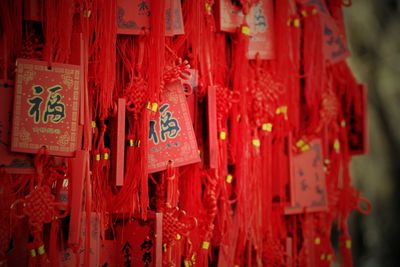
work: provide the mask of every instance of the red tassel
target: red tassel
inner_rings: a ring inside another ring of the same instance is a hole
[[[28,243],[27,247],[28,253],[28,267],[33,267],[37,266],[37,253],[35,247],[36,246],[32,243]]]
[[[167,208],[176,207],[178,203],[179,195],[178,186],[179,182],[178,177],[176,174],[176,170],[173,166],[173,162],[169,162],[168,165],[167,169],[165,173],[165,178],[163,178],[167,183],[166,205]]]
[[[303,17],[302,22],[304,23],[303,32],[303,64],[305,81],[304,94],[306,102],[307,110],[306,110],[308,118],[305,125],[307,132],[313,132],[318,122],[319,118],[318,116],[319,104],[322,98],[321,91],[324,85],[325,69],[325,61],[323,51],[323,46],[322,23],[320,16],[316,8],[310,6],[301,8],[300,12]]]
[[[275,32],[280,34],[275,34],[276,45],[275,43],[276,56],[278,55],[275,60],[276,64],[276,73],[277,79],[282,85],[281,89],[285,92],[282,97],[282,103],[287,104],[287,114],[290,124],[294,136],[298,136],[300,129],[300,60],[301,30],[300,19],[297,13],[297,8],[294,0],[283,0],[281,1],[276,1],[274,18]]]
[[[243,125],[242,121],[245,121],[245,116],[247,109],[247,101],[245,89],[247,84],[247,79],[248,68],[246,56],[248,45],[248,37],[245,33],[239,32],[235,41],[234,52],[232,66],[232,84],[233,84],[232,88],[234,93],[239,95],[240,97],[239,105],[233,107],[231,114],[231,118],[230,122],[231,126],[231,135],[232,157],[233,163],[240,162],[240,159],[236,158],[240,155],[242,155],[239,150],[239,147],[243,145],[243,137],[240,133],[240,129]],[[247,27],[245,23],[240,30],[241,31]]]
[[[141,177],[140,184],[140,209],[142,218],[145,220],[147,219],[147,211],[149,206],[148,183],[148,170],[147,166],[148,154],[148,138],[149,134],[148,134],[150,122],[149,115],[148,111],[144,111],[142,117],[142,134],[139,140],[143,140],[143,144],[140,151],[141,152],[140,157],[141,161],[140,170],[140,179]]]
[[[89,30],[88,34],[89,38],[89,56],[91,64],[90,68],[93,72],[90,80],[88,81],[93,93],[93,102],[94,110],[97,112],[96,117],[104,121],[108,116],[109,111],[113,108],[114,104],[113,100],[115,84],[116,42],[116,0],[101,0],[99,1],[95,1],[89,6],[84,6],[81,16],[89,20]]]
[[[0,6],[0,26],[2,30],[1,37],[2,35],[2,43],[0,46],[0,51],[2,60],[0,70],[0,77],[5,80],[11,79],[14,75],[14,63],[22,48],[22,5],[22,1],[1,1]]]
[[[346,234],[339,237],[339,244],[340,250],[342,257],[342,266],[347,267],[352,267],[353,265],[352,255],[351,246],[352,242],[351,238],[347,235]]]
[[[50,65],[52,62],[67,63],[71,52],[70,49],[74,10],[74,0],[63,0],[61,1],[44,1],[44,18],[43,22],[44,26],[45,45],[43,50],[44,56],[44,60],[48,61]]]
[[[165,55],[165,24],[164,26],[165,18],[165,0],[154,2],[150,3],[151,18],[150,16],[150,25],[148,58],[148,67],[147,78],[149,86],[148,93],[148,99],[151,103],[159,101],[161,89],[163,85],[162,82],[164,65]]]

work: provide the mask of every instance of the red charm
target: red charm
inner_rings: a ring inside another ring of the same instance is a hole
[[[28,216],[30,225],[36,229],[41,230],[43,224],[51,222],[53,220],[65,217],[67,214],[67,207],[65,207],[65,204],[55,202],[55,198],[52,194],[49,187],[46,185],[42,185],[36,187],[30,194],[25,197],[25,199],[20,199],[14,202],[12,206],[15,207],[22,202],[23,206],[23,214],[18,217]],[[64,210],[64,213],[59,213],[58,210]]]

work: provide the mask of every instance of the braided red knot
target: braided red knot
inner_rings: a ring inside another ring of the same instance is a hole
[[[284,266],[285,264],[285,253],[282,245],[278,239],[276,239],[268,238],[264,246],[264,252],[263,257],[267,266]]]
[[[171,63],[173,64],[166,64],[163,75],[163,84],[167,84],[176,81],[180,79],[187,80],[190,76],[190,70],[189,72],[190,67],[189,62],[186,60],[182,60],[182,58],[177,58]]]
[[[230,90],[226,87],[220,85],[216,85],[216,97],[218,126],[218,130],[221,131],[223,127],[222,122],[226,120],[228,118],[229,112],[233,104],[239,102],[240,93],[238,92],[234,92]]]
[[[141,113],[145,107],[146,103],[146,93],[148,86],[147,82],[141,77],[138,77],[133,79],[132,83],[128,85],[127,90],[126,88],[125,96],[127,99],[126,103],[126,107],[128,111],[133,113],[135,121],[139,119]]]
[[[29,249],[32,257],[36,257],[38,255],[45,260],[46,257],[46,251],[41,236],[44,223],[49,223],[53,220],[64,218],[68,212],[67,204],[54,201],[55,197],[51,193],[50,188],[46,185],[38,185],[25,198],[16,200],[10,207],[14,210],[16,218],[22,218],[26,215],[29,219],[29,223],[31,227],[31,231],[34,237],[33,247]],[[17,214],[18,206],[22,204],[22,214]],[[58,210],[62,210],[62,213],[59,213]]]
[[[181,240],[185,236],[187,237],[192,230],[197,226],[197,220],[193,217],[187,215],[185,211],[180,210],[177,206],[176,208],[167,208],[163,216],[163,244],[166,244],[168,248],[177,241]]]
[[[249,96],[251,103],[249,106],[250,119],[253,127],[257,128],[261,126],[265,121],[271,121],[275,114],[276,108],[280,97],[284,92],[282,84],[276,81],[268,71],[261,64],[261,60],[257,57],[256,62],[252,66],[252,79],[249,80]]]
[[[206,186],[203,200],[207,213],[206,222],[207,220],[206,231],[205,240],[207,241],[211,238],[214,228],[214,219],[218,212],[218,208],[217,201],[218,203],[217,190],[217,185],[218,181],[216,177],[213,175],[204,174],[205,182]]]
[[[336,128],[338,127],[336,122],[339,114],[340,109],[338,100],[335,94],[332,90],[328,90],[323,93],[322,98],[320,105],[320,122],[317,128],[317,132],[320,132],[324,127],[325,126],[332,126]]]

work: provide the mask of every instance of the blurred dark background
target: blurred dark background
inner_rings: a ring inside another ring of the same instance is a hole
[[[353,237],[353,249],[354,265],[370,267],[375,266],[400,266],[400,163],[398,159],[400,155],[400,1],[394,0],[353,0],[351,8],[345,8],[345,16],[348,40],[352,55],[349,62],[358,80],[367,83],[369,87],[368,97],[369,149],[368,155],[354,157],[352,161],[353,182],[373,204],[373,210],[369,217],[354,213],[351,218],[351,230]]]

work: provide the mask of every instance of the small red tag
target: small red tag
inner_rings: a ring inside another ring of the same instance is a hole
[[[161,266],[162,260],[162,213],[154,213],[149,216],[148,221],[137,220],[132,218],[122,226],[123,225],[117,225],[116,230],[117,247],[116,254],[116,260],[117,266]]]
[[[83,187],[85,179],[85,176],[87,172],[86,167],[87,169],[88,151],[81,151],[76,152],[75,158],[69,160],[69,164],[71,168],[70,181],[71,199],[70,203],[71,207],[70,215],[70,219],[69,236],[68,243],[72,245],[78,245],[80,242],[81,221],[83,194]]]
[[[136,34],[134,35],[144,34],[144,30],[149,30],[150,16],[151,16],[150,7],[150,0],[117,0],[117,33],[120,34]],[[165,10],[166,14],[165,31],[166,36],[180,35],[184,33],[184,28],[182,12],[180,0],[167,0]]]
[[[78,147],[78,133],[79,109],[80,67],[75,65],[59,64],[54,63],[49,68],[47,62],[21,59],[17,59],[17,74],[15,90],[13,119],[12,140],[11,150],[17,152],[36,153],[42,146],[46,146],[49,155],[66,156],[73,156]]]
[[[208,89],[207,101],[208,117],[207,115],[208,121],[208,133],[209,155],[209,165],[210,169],[217,169],[218,163],[218,140],[217,123],[216,100],[216,88],[212,86],[209,86]]]
[[[287,237],[286,240],[286,266],[293,266],[293,239],[291,237]]]
[[[367,84],[360,84],[358,87],[351,106],[351,113],[348,120],[349,120],[348,137],[349,135],[349,147],[351,155],[362,155],[368,153],[368,135],[367,106],[367,91],[368,89]]]
[[[308,150],[292,157],[291,162],[291,206],[285,209],[285,214],[290,214],[306,212],[324,211],[328,209],[325,175],[323,165],[323,153],[320,139],[315,139],[308,144]]]
[[[5,167],[7,172],[12,173],[34,173],[33,164],[32,158],[25,154],[18,153],[14,153],[10,151],[11,136],[11,120],[13,97],[14,86],[12,81],[8,81],[0,80],[0,103],[2,108],[0,110],[0,165]]]
[[[191,120],[185,95],[180,80],[167,85],[164,89],[162,98],[163,102],[159,105],[157,113],[150,121],[149,140],[149,148],[148,165],[149,173],[165,170],[169,161],[173,161],[175,167],[186,165],[199,162],[200,158],[198,152],[198,148]]]
[[[250,35],[248,51],[247,56],[248,59],[255,59],[257,52],[260,59],[270,59],[274,58],[274,29],[273,20],[274,22],[273,13],[273,4],[272,0],[262,0],[254,4],[250,10],[247,16],[247,20],[249,24],[250,31]]]
[[[125,111],[126,104],[126,100],[123,98],[119,98],[117,106],[117,116],[110,118],[109,132],[110,136],[110,144],[112,153],[111,158],[111,172],[115,177],[115,184],[122,187],[124,179],[124,164],[125,142],[125,117],[126,109]]]

